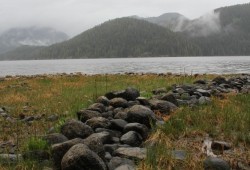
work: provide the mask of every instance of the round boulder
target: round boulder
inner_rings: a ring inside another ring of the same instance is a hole
[[[110,105],[114,107],[115,108],[119,108],[120,107],[125,108],[129,105],[128,104],[127,100],[126,100],[122,98],[114,98],[110,101]]]
[[[150,109],[144,106],[140,105],[136,105],[132,107],[131,107],[128,112],[127,115],[126,121],[130,123],[140,123],[146,125],[147,127],[151,127],[151,123],[155,123],[156,119],[154,112]]]
[[[121,137],[120,140],[123,144],[125,144],[135,147],[140,146],[142,142],[142,138],[141,135],[134,131],[130,131],[128,132]]]
[[[161,113],[168,114],[172,111],[173,111],[177,109],[177,106],[170,102],[161,100],[153,99],[154,100],[150,100],[149,102],[152,110],[157,110],[161,112]]]
[[[101,113],[105,112],[106,108],[105,108],[104,104],[100,103],[95,103],[91,105],[88,107],[88,111],[89,110],[97,111]]]
[[[123,95],[124,96],[120,96],[129,101],[133,101],[137,99],[136,98],[140,96],[140,94],[138,90],[134,88],[128,87],[130,88],[125,89],[125,91]]]
[[[112,170],[117,168],[118,167],[122,166],[123,165],[130,165],[131,167],[135,167],[135,165],[133,161],[129,159],[118,157],[113,157],[108,164],[109,169],[113,169]]]
[[[161,100],[167,101],[172,103],[176,105],[177,106],[178,106],[178,102],[177,102],[176,98],[173,93],[168,93],[164,95],[161,97]]]
[[[224,160],[220,158],[218,158],[210,157],[206,159],[203,163],[204,167],[204,170],[231,170],[231,169],[228,163]]]
[[[49,134],[44,137],[44,138],[47,142],[50,146],[51,145],[64,142],[68,140],[68,138],[62,134],[58,133],[52,133],[54,134]]]
[[[147,126],[144,125],[139,123],[130,123],[128,124],[124,127],[124,131],[125,133],[130,131],[134,131],[140,134],[144,140],[148,137],[149,129],[148,130]]]
[[[110,128],[116,130],[122,131],[127,124],[128,124],[125,120],[121,119],[113,119],[112,121],[111,119],[111,124]]]
[[[99,128],[109,128],[109,127],[111,124],[109,120],[103,117],[95,117],[93,118],[92,118],[86,121],[86,124],[90,126],[90,127],[94,129]]]
[[[105,106],[108,106],[110,101],[109,100],[108,98],[104,96],[99,96],[101,97],[98,97],[96,101],[97,103],[101,103]]]
[[[78,121],[79,120],[83,122],[86,122],[87,120],[92,118],[95,117],[100,117],[101,115],[98,111],[88,110],[84,109],[86,110],[81,110],[77,112]]]
[[[86,125],[80,121],[75,120],[71,120],[67,122],[61,127],[61,133],[69,139],[80,138],[85,138],[92,134],[93,132],[92,128],[90,126]]]
[[[107,169],[105,164],[101,158],[95,153],[89,149],[86,145],[82,144],[76,144],[78,145],[74,145],[64,156],[61,163],[62,170],[73,170],[71,169],[77,170],[88,169],[105,170]]]

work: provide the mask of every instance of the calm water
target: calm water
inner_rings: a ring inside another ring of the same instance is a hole
[[[142,73],[165,73],[169,72],[176,73],[188,73],[186,74],[205,73],[227,74],[236,73],[250,73],[250,57],[174,57],[162,57],[160,58],[137,58],[115,59],[79,59],[57,60],[40,60],[18,61],[0,61],[0,76],[13,75],[31,75],[49,73],[69,73],[80,72],[88,74],[120,73],[131,72]]]

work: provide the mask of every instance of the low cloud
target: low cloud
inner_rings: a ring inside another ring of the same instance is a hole
[[[155,16],[170,12],[178,12],[189,18],[195,18],[200,16],[208,10],[212,10],[219,7],[236,4],[235,0],[209,0],[211,1],[203,0],[198,1],[196,0],[168,0],[170,1],[162,0],[128,0],[124,1],[120,0],[0,0],[0,32],[15,27],[26,27],[33,26],[52,27],[60,31],[64,31],[71,36],[78,34],[90,28],[107,20],[119,17],[135,15],[146,17]],[[245,3],[250,0],[240,0],[236,3]],[[217,20],[212,20],[209,26],[215,25],[216,21]],[[205,35],[207,30],[203,30]],[[216,30],[216,27],[210,27]]]
[[[185,31],[189,33],[191,37],[192,36],[208,36],[215,33],[219,33],[221,31],[220,14],[221,13],[217,12],[212,11],[195,20],[191,21],[189,24],[182,28],[182,31]]]

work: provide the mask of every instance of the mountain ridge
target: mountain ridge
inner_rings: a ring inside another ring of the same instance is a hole
[[[0,56],[0,59],[28,59],[32,58],[39,59],[76,58],[91,58],[114,57],[124,57],[167,56],[224,56],[250,55],[250,22],[249,18],[250,14],[250,3],[247,4],[224,7],[216,9],[210,13],[193,20],[189,20],[181,27],[180,31],[175,32],[171,31],[169,26],[154,23],[159,17],[171,21],[171,16],[174,18],[182,17],[182,15],[177,13],[166,13],[158,17],[150,17],[149,20],[153,18],[154,21],[147,21],[146,19],[137,16],[125,17],[107,21],[76,36],[69,40],[46,47],[37,47],[33,52],[32,47],[19,48],[18,51],[13,51]]]

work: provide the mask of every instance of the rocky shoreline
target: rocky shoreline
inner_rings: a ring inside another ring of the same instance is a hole
[[[52,158],[55,169],[69,170],[74,169],[119,170],[132,170],[136,168],[136,163],[141,160],[146,158],[147,152],[144,143],[147,139],[153,128],[164,124],[164,117],[169,115],[180,107],[185,106],[196,107],[200,105],[205,105],[210,103],[212,97],[217,97],[223,100],[226,93],[237,93],[250,94],[250,75],[245,74],[229,79],[219,76],[210,81],[202,80],[198,80],[190,85],[173,85],[171,91],[164,88],[155,89],[152,93],[155,94],[149,99],[140,96],[140,92],[136,89],[132,88],[128,88],[122,91],[110,92],[98,98],[95,103],[86,108],[80,110],[76,113],[78,120],[69,120],[61,126],[60,133],[51,133],[44,137],[51,147]],[[217,157],[211,153],[211,149],[224,150],[231,149],[231,145],[223,141],[208,141],[205,145],[204,152],[208,157],[204,162],[204,169],[218,168],[225,169],[230,169],[230,164],[222,159]],[[8,154],[0,154],[0,160],[15,159],[26,159],[33,158],[41,160],[51,160],[49,152],[40,150],[40,151],[27,152],[22,155]],[[185,151],[173,151],[173,156],[177,159],[185,159],[186,155]],[[12,119],[4,109],[0,109],[0,116],[4,117],[8,120]],[[24,122],[31,122],[35,119],[26,120],[20,119]],[[0,147],[5,147],[1,144]]]

